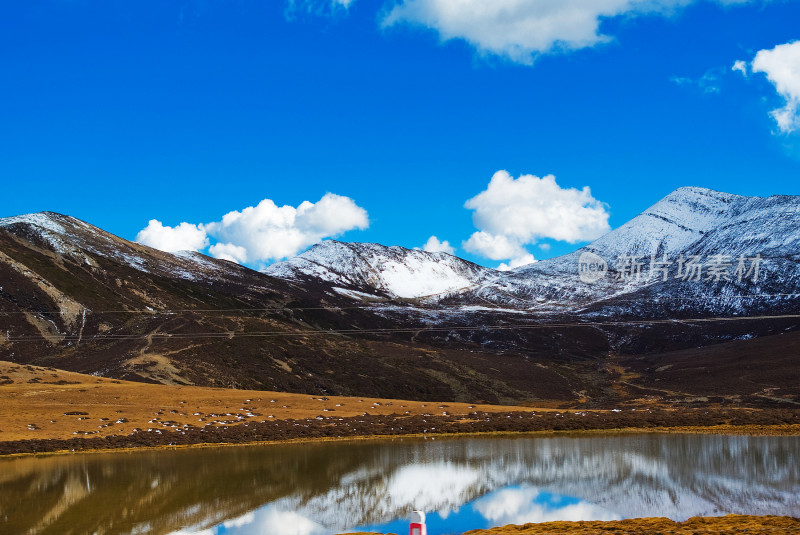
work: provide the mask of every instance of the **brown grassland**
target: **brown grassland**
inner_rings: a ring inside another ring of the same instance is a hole
[[[418,415],[446,412],[461,417],[475,410],[496,412],[512,410],[516,407],[459,403],[439,403],[395,400],[361,397],[321,397],[302,394],[201,387],[150,384],[97,377],[55,369],[0,361],[0,442],[27,440],[84,438],[131,434],[135,430],[156,429],[166,431],[187,425],[195,426],[232,427],[255,420],[262,421],[327,417],[356,417],[367,413],[374,416],[395,414]]]
[[[800,434],[800,412],[776,409],[669,408],[653,406],[645,409],[567,410],[552,405],[532,407],[489,405],[472,405],[467,403],[410,401],[359,397],[320,397],[303,394],[138,383],[0,361],[0,454],[25,453],[160,446],[281,441],[289,440],[392,435],[510,432],[559,432],[645,430],[764,434]]]

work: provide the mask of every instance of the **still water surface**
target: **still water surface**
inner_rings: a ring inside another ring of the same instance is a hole
[[[413,508],[427,511],[429,535],[439,535],[498,525],[554,520],[609,519],[663,515],[680,521],[694,515],[749,514],[800,515],[800,437],[763,437],[648,434],[576,437],[368,441],[93,454],[0,460],[0,533],[106,534],[127,533],[199,533],[210,535],[325,535],[347,531],[408,532],[406,517]]]

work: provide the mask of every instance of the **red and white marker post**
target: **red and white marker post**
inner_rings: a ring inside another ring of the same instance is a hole
[[[411,520],[409,530],[409,535],[427,535],[427,531],[425,521],[425,513],[421,511],[414,510],[411,515]]]

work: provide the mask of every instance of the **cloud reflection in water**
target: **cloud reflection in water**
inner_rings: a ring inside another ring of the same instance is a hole
[[[592,520],[616,520],[623,517],[594,504],[572,497],[550,493],[530,486],[512,486],[497,490],[454,510],[447,508],[443,511],[437,511],[427,514],[428,535],[441,535],[462,532],[471,529],[487,528],[511,524],[521,524],[562,520],[567,521]],[[390,522],[360,527],[352,530],[368,532],[373,531],[402,533],[407,529],[408,521],[403,519]]]
[[[593,520],[619,520],[622,516],[597,505],[575,498],[545,492],[533,487],[521,486],[519,487],[510,487],[496,491],[475,501],[471,507],[478,512],[493,526],[501,525],[545,522],[561,520],[566,521]]]

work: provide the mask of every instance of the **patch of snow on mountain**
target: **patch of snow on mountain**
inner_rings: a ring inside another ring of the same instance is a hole
[[[379,299],[379,297],[373,294],[351,290],[346,289],[337,287],[333,287],[332,290],[339,294],[349,297],[353,299]]]
[[[138,270],[146,273],[150,273],[147,265],[147,261],[143,257],[136,255],[121,252],[116,256],[122,260],[128,265]]]
[[[274,264],[264,271],[269,275],[287,279],[312,278],[333,283],[340,287],[354,287],[361,291],[377,290],[402,298],[417,298],[459,291],[474,286],[495,271],[474,264],[445,253],[432,253],[395,246],[391,247],[368,243],[346,243],[329,240],[316,245],[296,258]]]
[[[9,217],[4,218],[0,218],[0,227],[13,225],[19,223],[25,223],[30,224],[58,233],[64,233],[64,228],[59,224],[46,212],[42,212]]]
[[[453,270],[451,266],[432,262],[428,259],[410,257],[405,262],[391,261],[375,262],[375,268],[379,272],[385,288],[392,294],[405,298],[412,298],[455,291],[473,285],[469,279]]]
[[[65,231],[63,227],[58,223],[46,212],[21,215],[4,218],[0,218],[0,227],[10,226],[16,224],[26,224],[35,226],[39,230],[38,234],[52,246],[55,251],[61,254],[67,253],[69,249],[61,238]]]
[[[222,267],[212,259],[198,252],[189,250],[186,250],[173,253],[164,253],[170,254],[184,261],[182,267],[175,272],[184,279],[195,280],[201,275],[214,275],[223,271]]]

